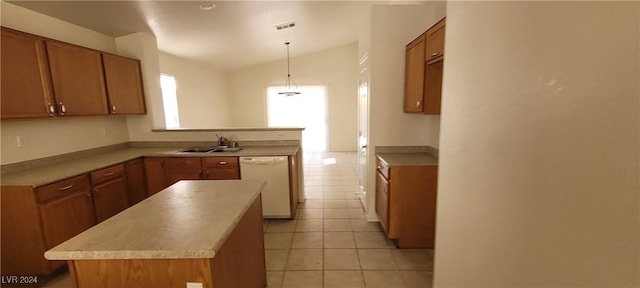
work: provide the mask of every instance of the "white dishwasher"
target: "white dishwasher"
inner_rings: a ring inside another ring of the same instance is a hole
[[[246,180],[265,180],[268,182],[262,192],[262,209],[264,218],[291,218],[290,207],[289,167],[287,156],[270,156],[268,157],[240,157],[240,161],[241,179]]]

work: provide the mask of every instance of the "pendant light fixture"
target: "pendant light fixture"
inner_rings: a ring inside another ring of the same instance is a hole
[[[278,92],[279,95],[290,96],[298,95],[302,94],[298,91],[295,91],[291,86],[292,81],[291,80],[290,68],[289,49],[290,42],[285,42],[285,44],[287,48],[287,77],[286,88],[284,91]]]

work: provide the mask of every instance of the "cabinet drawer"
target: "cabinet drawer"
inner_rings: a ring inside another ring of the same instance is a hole
[[[36,195],[39,202],[43,202],[77,193],[90,193],[90,185],[88,176],[86,174],[79,176],[60,181],[55,183],[40,187],[36,189]]]
[[[203,166],[206,168],[232,169],[240,167],[239,166],[239,162],[238,157],[206,157],[204,158],[203,159]]]
[[[167,158],[166,163],[168,172],[180,171],[187,170],[200,170],[201,162],[200,158],[194,157],[178,157],[174,158]]]
[[[119,164],[92,172],[91,171],[90,178],[91,176],[91,181],[94,185],[102,183],[118,178],[125,176],[125,168],[124,164]]]
[[[388,180],[390,180],[390,175],[389,171],[390,171],[388,163],[384,162],[383,160],[378,157],[376,159],[376,166],[378,171]]]

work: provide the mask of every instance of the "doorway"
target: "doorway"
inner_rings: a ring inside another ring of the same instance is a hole
[[[302,147],[305,152],[323,152],[327,150],[328,136],[326,102],[326,90],[324,86],[302,86],[295,88],[300,94],[290,96],[277,94],[289,89],[285,87],[267,87],[267,105],[268,127],[302,127],[306,128],[302,132]]]
[[[358,195],[362,205],[367,210],[367,188],[368,148],[368,137],[369,131],[368,127],[369,123],[369,86],[368,84],[370,75],[368,69],[368,53],[365,53],[361,58],[359,62],[360,74],[358,93],[358,128],[359,132],[358,137],[358,173],[359,191]]]

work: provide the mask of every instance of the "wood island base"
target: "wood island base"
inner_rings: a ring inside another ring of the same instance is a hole
[[[70,274],[77,288],[88,287],[94,288],[107,287],[168,287],[185,288],[187,282],[202,283],[204,288],[234,287],[266,287],[266,275],[262,219],[261,198],[257,197],[223,245],[213,258],[171,259],[110,259],[88,260],[68,260]]]

